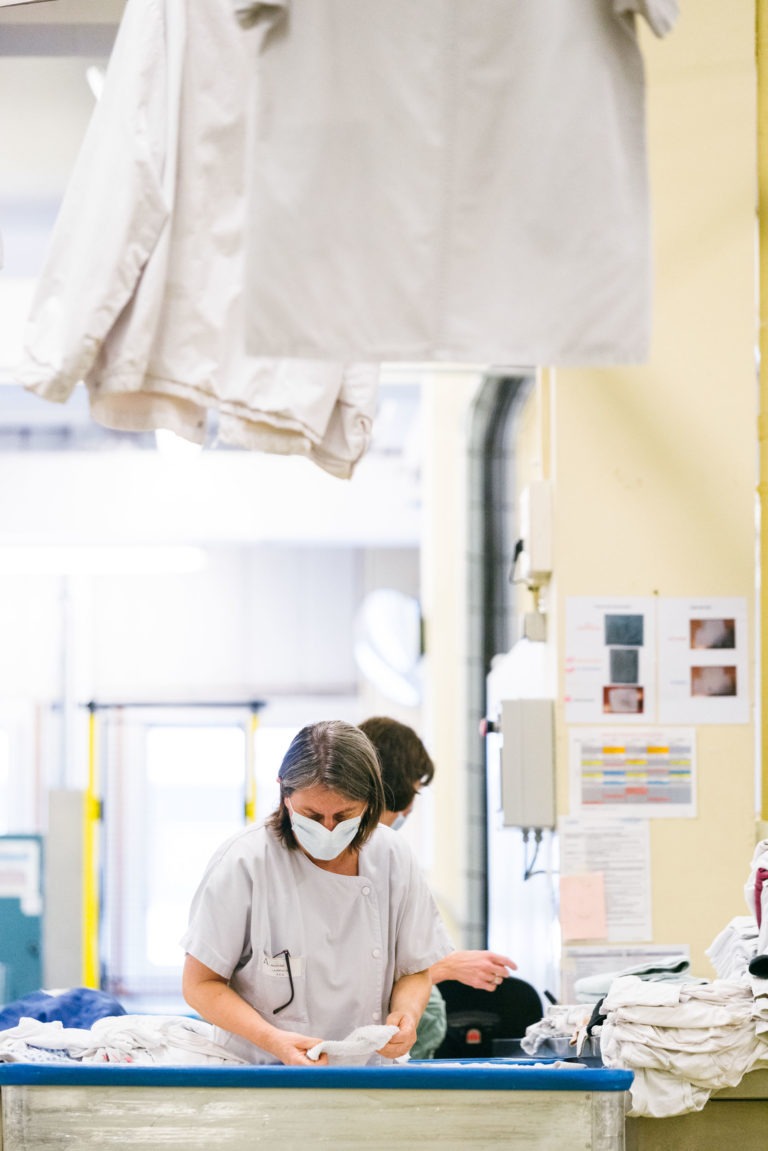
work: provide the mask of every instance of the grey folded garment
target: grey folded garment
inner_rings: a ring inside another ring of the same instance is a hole
[[[574,991],[577,1003],[596,1003],[607,994],[613,981],[620,976],[634,975],[644,980],[677,982],[691,981],[689,976],[690,962],[686,956],[674,955],[667,958],[661,958],[648,963],[610,972],[603,972],[577,979],[574,983]]]

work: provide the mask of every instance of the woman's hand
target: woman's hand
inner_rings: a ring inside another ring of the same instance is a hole
[[[316,1061],[308,1058],[307,1051],[322,1041],[318,1038],[312,1038],[296,1033],[274,1029],[275,1035],[268,1048],[273,1055],[286,1065],[293,1066],[315,1066],[327,1064],[328,1060],[327,1054],[322,1053]]]
[[[398,1031],[378,1053],[388,1058],[396,1059],[407,1054],[416,1041],[417,1035],[417,1026],[429,998],[431,989],[430,975],[428,969],[419,972],[403,975],[395,982],[390,1000],[390,1010],[386,1020],[387,1025],[397,1026]]]
[[[468,950],[453,952],[436,963],[430,970],[432,982],[437,983],[447,980],[455,980],[474,988],[489,991],[494,991],[509,974],[509,969],[515,970],[517,965],[511,958],[489,951]]]
[[[397,1059],[407,1054],[415,1042],[417,1036],[416,1023],[409,1013],[394,1011],[389,1014],[386,1020],[386,1024],[398,1027],[398,1031],[378,1053],[385,1057],[392,1059]]]

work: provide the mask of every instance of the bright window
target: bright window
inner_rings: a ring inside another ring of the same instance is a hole
[[[259,726],[256,733],[255,742],[256,812],[257,819],[264,819],[277,807],[279,799],[279,787],[277,776],[283,758],[293,738],[301,728],[297,726]]]
[[[146,832],[149,861],[146,890],[146,939],[148,964],[152,967],[174,967],[180,963],[179,939],[185,928],[192,895],[214,850],[243,824],[245,783],[245,730],[241,727],[157,727],[148,729],[146,744],[147,815]]]
[[[101,947],[106,986],[132,1010],[183,1010],[180,986],[183,954],[179,941],[185,929],[192,897],[214,849],[243,826],[245,809],[247,717],[232,717],[221,723],[209,723],[205,713],[200,720],[190,710],[176,722],[155,723],[140,714],[107,720],[102,853],[104,905]]]

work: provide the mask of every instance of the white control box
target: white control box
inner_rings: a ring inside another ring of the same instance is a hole
[[[501,788],[504,825],[522,828],[554,828],[556,823],[554,743],[554,702],[550,699],[516,699],[501,701]]]
[[[520,535],[523,542],[522,567],[524,578],[530,583],[540,583],[549,579],[553,570],[552,539],[552,489],[551,482],[547,480],[533,482],[523,489],[520,495]]]

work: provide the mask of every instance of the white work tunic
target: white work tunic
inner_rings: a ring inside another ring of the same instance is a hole
[[[342,1039],[356,1027],[386,1021],[393,984],[402,976],[424,970],[454,949],[408,842],[386,827],[379,827],[360,852],[358,876],[336,875],[315,865],[299,850],[287,850],[271,830],[262,825],[245,829],[227,841],[213,857],[194,896],[188,928],[181,942],[186,952],[229,981],[233,989],[277,1027],[321,1039]],[[214,1039],[251,1063],[277,1062],[267,1051],[216,1027]],[[288,972],[282,952],[289,950],[294,1000],[276,1015],[272,1012],[291,998]]]

